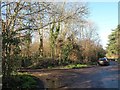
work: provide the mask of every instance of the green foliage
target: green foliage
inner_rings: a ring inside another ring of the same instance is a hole
[[[97,52],[98,58],[106,57],[105,56],[106,52],[103,48],[99,48],[99,50]]]
[[[21,58],[21,67],[27,67],[31,65],[32,64],[32,60],[30,56],[28,57],[25,56]]]
[[[62,58],[64,61],[67,60],[69,54],[73,47],[72,44],[68,43],[67,42],[64,46],[63,44],[62,51]]]
[[[2,32],[2,38],[3,36],[2,43],[2,47],[3,45],[2,49],[4,53],[2,58],[3,62],[3,75],[8,76],[10,75],[13,70],[15,70],[15,66],[14,62],[17,62],[13,59],[17,57],[20,52],[21,51],[19,46],[20,42],[20,38],[15,37],[17,36],[17,33],[13,31],[8,31],[6,28],[6,31]],[[14,67],[11,66],[14,65]]]
[[[75,69],[87,67],[87,65],[85,64],[71,64],[66,66],[63,68],[70,69]]]
[[[3,83],[3,90],[5,88],[9,88],[16,89],[21,88],[19,89],[26,88],[27,89],[36,88],[37,84],[37,82],[33,76],[26,74],[16,74],[18,75],[13,75],[4,79],[2,80],[4,80]]]
[[[119,37],[120,29],[120,25],[118,25],[118,27],[112,31],[112,32],[109,36],[109,42],[107,48],[107,56],[109,57],[113,57],[111,56],[115,57],[113,58],[118,57],[118,53],[120,46],[118,42],[119,42]]]
[[[20,82],[24,82],[21,86],[21,87],[26,88],[30,88],[33,87],[31,88],[35,87],[36,83],[36,82],[33,78],[29,76],[26,76],[22,77],[21,75],[20,79],[24,80]]]
[[[60,29],[60,22],[58,22],[58,24],[53,23],[53,24],[50,30],[50,41],[51,51],[52,57],[53,59],[55,54],[55,50],[56,46],[55,48],[56,44],[56,40],[58,37]],[[54,21],[55,21],[55,20],[54,19]],[[56,28],[55,29],[55,27],[56,27]]]

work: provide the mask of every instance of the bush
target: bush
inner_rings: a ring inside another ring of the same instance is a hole
[[[22,57],[22,58],[21,62],[22,60],[21,65],[23,67],[27,67],[33,64],[32,63],[31,57]]]
[[[2,81],[3,85],[2,89],[3,87],[3,89],[6,88],[28,88],[26,89],[32,88],[36,88],[37,84],[37,82],[33,76],[29,75],[23,75],[25,74],[21,75],[13,75],[9,77],[5,78],[3,78],[3,83]]]
[[[42,69],[43,68],[51,68],[59,65],[59,60],[54,60],[50,58],[44,58],[40,60],[39,61],[39,62],[34,65],[32,65],[28,68]]]

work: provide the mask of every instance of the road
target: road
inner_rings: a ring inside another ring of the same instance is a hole
[[[69,85],[65,87],[68,88],[118,88],[118,68],[117,63],[113,62],[112,61],[110,66],[102,66],[102,67],[100,66],[92,68],[88,68],[83,70],[77,70],[78,75],[76,75],[78,76],[74,78],[74,82],[71,83],[73,84],[67,84]]]
[[[120,77],[120,71],[119,73],[120,69],[119,70],[118,66],[117,62],[113,61],[111,61],[109,66],[96,66],[89,68],[75,69],[71,69],[55,70],[38,70],[40,69],[33,71],[35,70],[28,71],[35,76],[36,76],[41,80],[43,81],[45,89],[46,88],[67,88],[65,89],[70,88],[118,88],[119,84],[118,86],[118,80],[120,81],[120,78],[118,78],[118,74]]]

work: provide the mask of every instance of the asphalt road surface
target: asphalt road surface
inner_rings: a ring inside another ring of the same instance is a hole
[[[46,88],[67,88],[65,89],[70,88],[118,88],[120,86],[118,82],[120,82],[120,78],[117,77],[120,76],[120,69],[117,67],[119,66],[117,62],[113,61],[111,61],[109,66],[96,66],[89,68],[75,69],[71,69],[55,70],[39,70],[41,69],[35,70],[30,70],[29,72],[35,76],[36,76],[41,80],[43,81],[45,89]]]
[[[64,87],[66,88],[118,88],[119,84],[118,86],[119,82],[118,84],[119,80],[118,75],[120,76],[118,65],[116,62],[112,61],[110,62],[110,66],[98,66],[91,68],[87,68],[83,70],[77,70],[78,75],[75,77],[72,83],[67,85],[67,86]]]

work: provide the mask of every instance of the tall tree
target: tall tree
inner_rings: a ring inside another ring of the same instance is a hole
[[[120,25],[118,25],[116,29],[115,28],[109,36],[109,42],[107,48],[107,56],[113,58],[118,58],[119,56],[119,50],[120,46],[119,41],[120,27]]]
[[[20,52],[21,46],[20,48],[21,44],[23,44],[25,40],[30,41],[30,33],[25,33],[28,32],[30,31],[28,30],[32,30],[31,25],[31,17],[28,15],[33,13],[34,12],[30,12],[30,5],[31,7],[30,3],[25,2],[21,1],[17,1],[19,2],[2,2],[1,5],[1,11],[2,27],[2,38],[3,36],[2,48],[3,52],[2,53],[3,72],[3,76],[10,76],[10,74],[11,74],[13,70],[14,72],[15,66],[18,64],[14,63],[17,61],[17,57],[21,54],[19,54]],[[12,66],[13,64],[14,66],[14,67]]]

